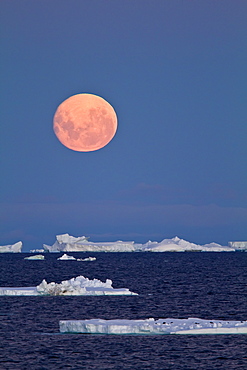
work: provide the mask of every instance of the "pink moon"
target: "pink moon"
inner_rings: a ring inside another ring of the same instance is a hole
[[[53,129],[58,139],[63,145],[72,150],[82,152],[86,152],[95,151],[104,147],[113,139],[117,130],[117,116],[115,111],[109,103],[101,97],[91,94],[84,93],[74,95],[65,100],[58,106],[53,119]]]

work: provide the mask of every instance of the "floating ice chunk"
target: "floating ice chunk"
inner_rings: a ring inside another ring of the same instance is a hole
[[[29,253],[42,253],[46,251],[43,249],[33,249],[29,251],[31,252]]]
[[[0,287],[0,296],[3,295],[91,295],[137,295],[137,293],[132,293],[129,289],[125,288],[116,289],[112,287],[112,281],[108,278],[105,283],[97,279],[91,280],[83,276],[78,276],[78,277],[63,281],[60,283],[54,283],[56,282],[47,283],[45,279],[38,286],[34,287],[8,288],[10,287]]]
[[[79,276],[66,281],[63,281],[59,284],[53,283],[47,283],[44,279],[38,287],[37,285],[37,290],[40,294],[57,295],[136,295],[136,293],[130,292],[129,289],[124,288],[118,289],[114,289],[112,286],[112,281],[108,278],[105,283],[97,279],[90,280],[83,276]]]
[[[211,320],[205,320],[197,318],[179,319],[158,319],[148,318],[150,319],[138,320],[105,320],[101,319],[79,320],[63,320],[59,321],[60,332],[62,333],[111,334],[140,334],[144,335],[171,334],[247,334],[247,321],[233,321]]]
[[[68,254],[64,254],[60,257],[56,259],[59,260],[76,260],[76,258],[72,256],[66,255]]]
[[[42,255],[35,255],[33,256],[26,257],[23,259],[32,260],[43,260],[46,258]]]
[[[0,246],[0,253],[6,253],[10,252],[15,253],[20,253],[22,248],[22,242],[20,241],[12,245],[10,245]]]
[[[96,257],[86,257],[88,258],[81,259],[77,259],[77,261],[95,261],[96,259]]]

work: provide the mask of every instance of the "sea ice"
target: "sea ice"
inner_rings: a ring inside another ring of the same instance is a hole
[[[22,242],[20,241],[16,243],[11,245],[0,246],[0,253],[6,253],[10,252],[15,253],[20,253],[22,248]]]
[[[34,287],[23,287],[17,288],[13,287],[0,287],[0,296],[5,295],[15,295],[19,296],[24,295],[35,295],[39,296],[48,295],[109,295],[137,295],[139,294],[131,292],[128,288],[122,288],[116,289],[112,287],[112,281],[108,278],[105,283],[97,279],[91,280],[83,276],[78,276],[78,277],[63,281],[60,283],[56,283],[54,282],[48,283],[44,279],[38,286]]]
[[[162,319],[158,319],[148,318],[150,319],[138,320],[125,320],[121,319],[113,320],[93,319],[87,320],[63,320],[59,321],[60,333],[67,333],[102,334],[140,334],[144,335],[171,334],[247,334],[247,321],[233,321],[211,320],[205,320],[197,318],[179,319],[172,319],[168,318]]]
[[[210,252],[231,252],[236,250],[230,246],[222,246],[216,243],[211,243],[203,245],[199,245],[184,240],[177,237],[170,239],[165,239],[160,242],[154,241],[148,241],[147,243],[143,244],[134,243],[133,241],[129,242],[118,241],[114,242],[103,242],[97,243],[91,242],[84,236],[76,238],[68,234],[56,235],[56,241],[51,247],[45,244],[43,245],[45,250],[51,252],[69,251],[72,252],[89,252],[87,251],[96,252],[183,252],[187,251]]]
[[[42,255],[35,255],[33,256],[26,257],[23,259],[32,260],[43,260],[46,258]]]

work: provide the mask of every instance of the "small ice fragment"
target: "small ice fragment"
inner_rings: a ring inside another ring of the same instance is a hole
[[[76,260],[76,258],[72,256],[66,255],[68,254],[64,254],[60,257],[56,259],[59,260]]]
[[[46,258],[42,255],[35,255],[33,256],[26,257],[23,259],[32,260],[43,260]]]

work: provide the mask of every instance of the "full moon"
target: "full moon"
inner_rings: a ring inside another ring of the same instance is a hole
[[[82,152],[86,152],[95,151],[104,147],[111,141],[115,134],[117,129],[117,116],[112,106],[105,100],[97,95],[83,93],[74,95],[65,100],[58,106],[53,119],[53,129],[58,139],[63,145],[72,150]]]

